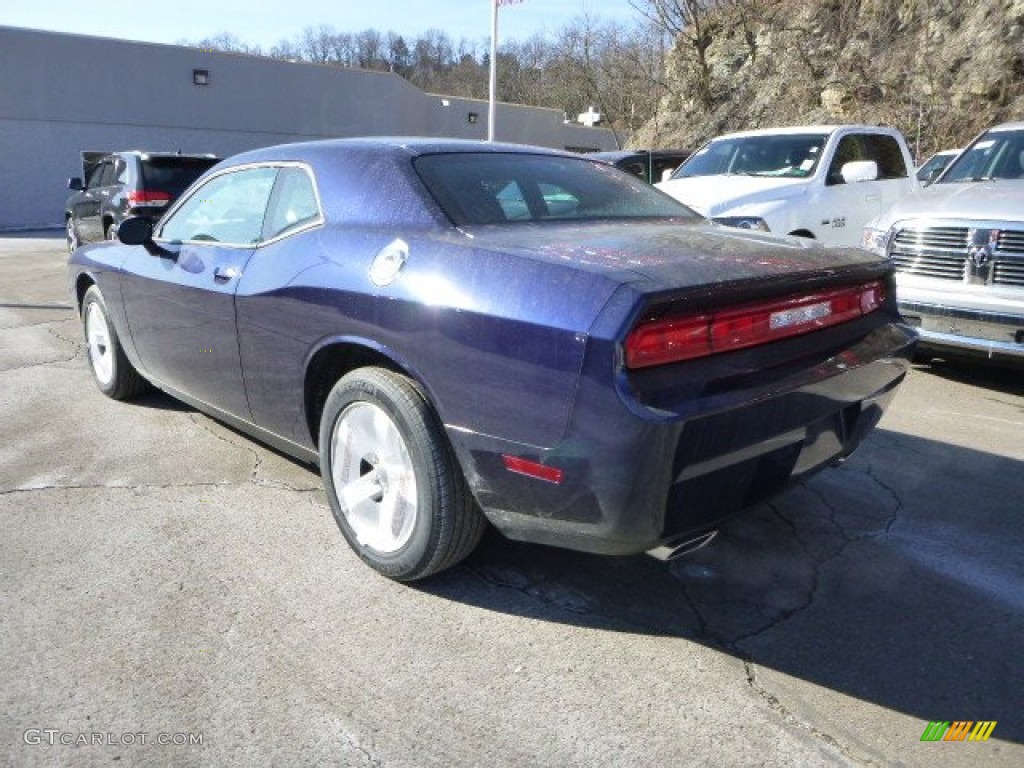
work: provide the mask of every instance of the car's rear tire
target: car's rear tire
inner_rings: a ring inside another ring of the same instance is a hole
[[[69,216],[66,220],[66,239],[69,253],[73,253],[80,245],[80,241],[73,216]]]
[[[409,378],[381,368],[371,367],[351,371],[334,386],[325,403],[319,433],[321,471],[332,512],[347,541],[360,558],[384,576],[403,582],[427,577],[452,566],[466,557],[477,545],[485,527],[485,518],[477,507],[438,418],[419,390]]]
[[[101,392],[115,400],[127,400],[142,394],[150,388],[149,382],[139,374],[125,355],[99,288],[93,284],[86,292],[82,303],[81,316],[90,366],[93,376]]]

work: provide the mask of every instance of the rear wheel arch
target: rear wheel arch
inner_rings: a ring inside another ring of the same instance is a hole
[[[815,235],[807,229],[798,229],[788,233],[791,237],[792,236],[802,237],[810,239],[816,239]]]
[[[303,400],[309,434],[315,446],[319,447],[320,423],[327,397],[338,381],[353,370],[366,367],[377,367],[402,375],[410,380],[430,407],[436,410],[423,384],[414,373],[381,350],[364,344],[350,341],[340,341],[325,345],[314,353],[307,364],[304,380]]]

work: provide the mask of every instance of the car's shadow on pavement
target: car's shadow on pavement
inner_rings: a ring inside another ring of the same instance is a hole
[[[915,369],[932,374],[953,382],[977,386],[1013,395],[1024,396],[1024,365],[1012,367],[979,361],[947,360],[938,358],[915,360]]]
[[[1020,660],[1024,639],[1024,526],[1019,524],[1024,494],[1024,466],[1020,461],[879,429],[870,439],[871,448],[842,466],[732,520],[709,547],[668,564],[645,557],[609,558],[509,542],[494,533],[463,566],[419,585],[422,591],[490,610],[605,630],[673,636],[705,644],[747,661],[923,720],[996,720],[998,739],[1024,743],[1024,723],[1019,706],[1024,674]]]

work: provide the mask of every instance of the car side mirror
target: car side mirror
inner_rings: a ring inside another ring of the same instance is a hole
[[[82,179],[78,177],[73,177],[68,179],[67,184],[68,189],[75,191],[81,191],[86,187],[84,187]]]
[[[120,242],[127,245],[145,245],[152,242],[153,230],[153,224],[149,219],[142,217],[130,217],[121,223],[117,231],[117,235]]]
[[[874,161],[853,161],[843,165],[841,169],[841,175],[845,183],[853,183],[866,181],[870,181],[878,179],[878,164]]]

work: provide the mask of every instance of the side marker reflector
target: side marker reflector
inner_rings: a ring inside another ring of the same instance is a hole
[[[502,455],[502,459],[505,466],[509,471],[557,484],[561,483],[563,478],[563,470],[519,457],[508,455]]]

